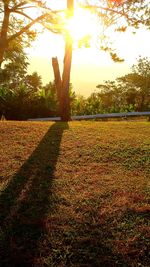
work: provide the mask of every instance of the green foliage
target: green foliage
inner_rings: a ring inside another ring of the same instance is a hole
[[[29,75],[27,72],[27,68],[28,64],[26,56],[24,52],[20,48],[18,55],[17,54],[18,59],[17,61],[13,60],[12,61],[8,61],[0,71],[0,118],[3,114],[7,119],[20,120],[25,120],[29,118],[45,117],[52,116],[58,116],[58,104],[56,88],[55,83],[51,82],[43,86],[41,77],[36,71]],[[69,93],[70,97],[71,104],[75,98],[75,94],[73,90],[72,84],[70,84],[70,89]]]
[[[27,68],[29,64],[28,64],[26,55],[21,49],[17,52],[19,53],[15,53],[15,57],[11,58],[13,60],[8,60],[4,66],[3,69],[0,69],[0,86],[4,87],[8,87],[12,89],[15,88],[17,89],[20,83],[21,82],[25,82],[25,77],[27,73]]]
[[[150,77],[150,61],[147,57],[143,57],[143,58],[140,56],[137,61],[137,64],[133,65],[133,68],[132,66],[133,73],[135,73],[141,76],[147,78],[145,77]]]
[[[50,93],[47,95],[42,96],[41,91],[36,94],[31,91],[25,84],[20,84],[17,90],[13,90],[9,88],[0,88],[0,116],[5,115],[6,119],[13,120],[25,120],[29,118],[34,118],[51,116],[58,115],[57,108],[56,100],[51,96],[52,97],[49,97]],[[44,89],[40,89],[43,90],[44,92]]]
[[[93,93],[86,99],[80,96],[77,96],[74,103],[72,113],[75,115],[91,114],[104,113],[121,112],[140,111],[146,111],[150,110],[150,62],[148,58],[142,58],[140,57],[137,62],[132,68],[132,72],[124,76],[119,78],[114,81],[106,81],[102,84],[100,84],[96,87],[99,89],[98,92]]]
[[[32,74],[27,74],[27,63],[25,55],[22,54],[20,61],[6,64],[4,69],[0,72],[0,116],[4,115],[8,119],[13,119],[22,120],[30,118],[54,116],[58,116],[58,103],[55,83],[51,82],[43,87],[41,77],[35,72]],[[72,84],[70,84],[70,89],[71,115],[79,115],[105,113],[119,112],[142,111],[146,111],[150,110],[150,61],[146,58],[139,58],[136,63],[132,68],[132,72],[113,81],[105,81],[104,83],[97,86],[98,91],[90,95],[87,99],[80,95],[75,95]]]
[[[39,76],[37,72],[34,72],[30,75],[26,75],[25,80],[25,82],[27,86],[30,90],[31,91],[34,93],[37,93],[42,87],[42,80],[41,76]]]
[[[32,26],[37,23],[42,23],[40,24],[46,28],[45,19],[49,25],[51,31],[53,31],[54,23],[55,25],[59,16],[54,12],[49,10],[46,7],[45,1],[41,0],[22,1],[20,0],[8,0],[6,1],[1,1],[0,6],[0,65],[6,60],[10,60],[15,59],[16,55],[21,47],[29,47],[32,41],[36,38],[37,32]]]
[[[136,98],[137,96],[137,109],[141,111],[148,110],[150,107],[150,61],[148,58],[144,57],[145,58],[139,57],[138,61],[137,59],[137,64],[133,65],[132,69],[132,73],[129,74],[124,76],[119,79],[123,84],[127,86],[127,88],[132,87],[132,89],[137,91]]]
[[[99,34],[100,42],[100,48],[105,51],[109,53],[113,61],[118,62],[122,62],[123,60],[118,54],[118,53],[113,45],[112,39],[113,33],[120,32],[121,35],[129,29],[127,28],[132,28],[135,34],[138,29],[144,26],[146,29],[150,29],[150,17],[149,19],[150,10],[149,1],[147,0],[141,1],[143,0],[133,0],[129,1],[115,0],[98,0],[96,1],[90,0],[86,1],[80,1],[84,7],[92,11],[99,21],[101,26]],[[109,35],[111,31],[111,36]]]
[[[42,88],[39,93],[39,96],[47,108],[52,110],[53,112],[57,112],[55,111],[58,110],[58,102],[57,98],[56,87],[54,82],[51,82],[49,83],[42,87]]]
[[[86,109],[86,98],[81,95],[77,95],[74,100],[72,104],[72,115],[82,115],[87,114]]]
[[[42,85],[42,81],[41,77],[35,72],[31,74],[32,75],[27,74],[27,69],[28,63],[25,54],[21,51],[20,58],[16,61],[8,62],[0,72],[0,118],[3,114],[7,119],[20,120],[25,120],[29,118],[38,117],[52,116],[58,114],[57,109],[56,91],[54,83],[51,83],[45,86]]]

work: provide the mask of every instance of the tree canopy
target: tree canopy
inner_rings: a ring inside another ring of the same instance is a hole
[[[123,60],[118,55],[116,50],[113,46],[112,39],[111,41],[112,32],[125,32],[129,27],[133,29],[134,34],[142,25],[148,29],[150,28],[150,16],[149,18],[150,11],[150,7],[147,0],[129,0],[131,1],[123,0],[101,0],[103,1],[97,0],[96,1],[90,0],[82,0],[78,2],[80,2],[84,8],[91,10],[99,19],[101,27],[102,25],[102,30],[99,37],[100,39],[100,49],[105,50],[103,51],[109,52],[112,59],[117,62],[122,62]],[[111,36],[110,34],[111,31]]]
[[[20,49],[17,47],[22,45],[24,47],[29,45],[29,42],[35,38],[36,32],[30,28],[35,24],[39,22],[44,24],[45,20],[49,23],[49,30],[54,31],[52,24],[56,24],[57,13],[45,7],[45,1],[41,0],[32,0],[28,1],[16,0],[2,0],[0,3],[0,63],[2,63],[5,58],[9,58],[10,55],[14,55]],[[15,53],[10,53],[15,51]]]
[[[64,23],[62,13],[68,12],[64,10],[59,11],[53,10],[49,8],[48,1],[40,0],[32,0],[28,1],[18,0],[2,0],[0,3],[0,64],[6,56],[6,54],[8,58],[10,55],[10,51],[15,51],[19,49],[18,47],[22,42],[23,46],[29,45],[29,40],[35,39],[35,31],[33,31],[32,26],[36,23],[40,22],[47,28],[51,31],[55,33],[64,33],[66,29],[64,29]],[[80,5],[81,8],[87,9],[94,13],[101,20],[101,24],[104,28],[103,35],[101,39],[101,49],[104,49],[105,51],[109,51],[112,57],[115,61],[119,61],[116,52],[113,51],[110,45],[109,34],[107,31],[108,27],[112,30],[125,32],[128,26],[136,28],[136,29],[142,25],[146,26],[148,29],[150,26],[150,17],[149,19],[150,8],[147,0],[129,0],[131,1],[123,0],[95,0],[97,1],[89,0],[79,0],[75,1]],[[66,4],[71,2],[66,0]],[[66,17],[67,20],[67,14]]]

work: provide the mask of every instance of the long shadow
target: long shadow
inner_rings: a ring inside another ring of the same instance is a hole
[[[36,149],[12,179],[5,190],[0,194],[0,226],[1,224],[0,233],[0,266],[9,266],[13,267],[20,266],[33,266],[33,262],[38,252],[38,243],[46,231],[44,221],[46,220],[47,214],[56,208],[57,198],[54,193],[52,188],[53,186],[54,173],[59,154],[60,145],[62,136],[64,130],[68,129],[68,123],[55,123],[50,128]]]

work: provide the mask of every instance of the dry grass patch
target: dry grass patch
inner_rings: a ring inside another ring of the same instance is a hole
[[[0,230],[1,254],[2,267],[31,266],[39,267],[58,266],[88,267],[93,266],[150,266],[149,251],[150,240],[149,232],[150,228],[149,221],[150,204],[149,200],[150,186],[149,182],[150,174],[150,122],[83,122],[57,123],[22,122],[0,122],[1,134],[1,140],[0,145],[1,155],[0,176],[1,174],[0,215],[1,226]]]

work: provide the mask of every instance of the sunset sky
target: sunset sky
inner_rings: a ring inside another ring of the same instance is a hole
[[[76,21],[73,22],[70,27],[73,35],[74,43],[73,58],[72,62],[71,79],[75,92],[82,95],[87,96],[96,90],[96,85],[103,82],[105,80],[110,80],[123,75],[129,72],[131,67],[135,62],[139,55],[150,57],[149,41],[150,39],[150,32],[143,29],[138,30],[137,34],[132,34],[130,29],[125,33],[118,33],[112,34],[110,31],[110,37],[113,42],[113,47],[117,48],[118,55],[125,60],[124,63],[114,63],[111,59],[109,54],[100,50],[97,40],[97,34],[101,26],[98,22],[93,20],[88,14],[84,14],[84,21],[82,19],[83,16],[78,11]],[[38,39],[33,43],[31,48],[27,50],[30,61],[29,72],[37,71],[42,77],[44,84],[54,80],[53,72],[51,62],[51,58],[57,56],[59,60],[62,69],[63,58],[64,54],[64,41],[61,35],[53,34],[49,31],[45,31],[44,33],[39,35]],[[93,36],[90,48],[77,48],[77,39],[89,33]],[[56,7],[64,10],[66,1],[59,1],[60,5],[56,5],[56,1],[51,0],[51,7],[56,10]]]

